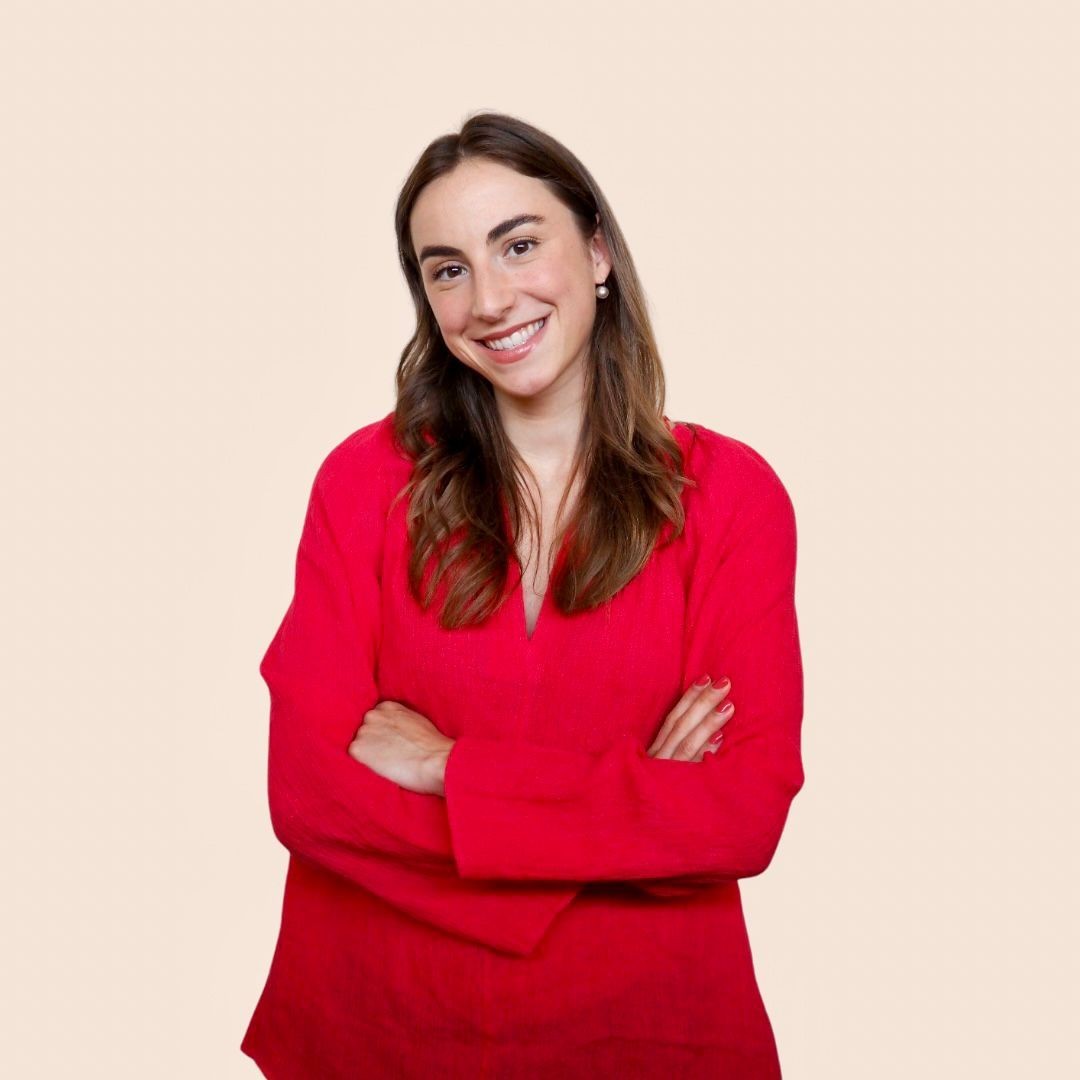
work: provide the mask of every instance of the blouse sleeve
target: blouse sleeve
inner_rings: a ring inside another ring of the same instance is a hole
[[[485,883],[463,880],[457,873],[450,844],[445,802],[441,797],[407,790],[353,759],[347,751],[365,712],[378,702],[375,668],[380,622],[378,567],[386,517],[366,490],[349,493],[361,516],[350,523],[348,571],[327,506],[329,459],[320,469],[311,490],[296,559],[294,596],[259,666],[270,693],[268,776],[269,809],[274,834],[293,856],[306,860],[344,878],[415,917],[444,929],[512,953],[526,954],[534,948],[551,922],[579,890],[573,887],[525,883]]]
[[[651,758],[637,739],[624,736],[599,753],[465,735],[451,748],[445,772],[445,790],[454,857],[464,878],[558,879],[563,881],[630,880],[661,896],[762,873],[773,859],[793,799],[804,781],[800,750],[803,680],[795,604],[796,529],[792,502],[777,475],[757,452],[731,439],[740,450],[738,498],[699,492],[700,527],[689,589],[682,671],[686,686],[702,673],[731,677],[736,713],[726,727],[723,748],[695,762]]]

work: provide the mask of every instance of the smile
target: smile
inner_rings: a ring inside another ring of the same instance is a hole
[[[546,317],[528,324],[510,335],[495,339],[481,339],[482,343],[488,348],[494,351],[503,351],[519,347],[528,340],[542,328],[546,321]]]

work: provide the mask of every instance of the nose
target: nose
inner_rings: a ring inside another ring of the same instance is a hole
[[[514,295],[508,279],[498,268],[479,267],[474,270],[473,281],[473,304],[472,313],[475,318],[486,321],[496,321],[513,305]]]

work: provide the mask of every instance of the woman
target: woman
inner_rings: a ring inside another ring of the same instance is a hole
[[[242,1047],[269,1077],[775,1077],[781,1075],[773,1033],[756,983],[737,882],[768,867],[803,776],[800,753],[802,675],[794,599],[795,523],[789,494],[765,459],[748,445],[694,423],[671,423],[663,414],[664,380],[640,282],[613,213],[586,168],[552,137],[514,118],[488,112],[427,147],[404,184],[396,214],[400,261],[417,309],[417,329],[399,362],[396,410],[350,435],[327,455],[314,480],[298,551],[294,598],[259,668],[270,690],[269,797],[273,831],[290,852],[278,948]]]

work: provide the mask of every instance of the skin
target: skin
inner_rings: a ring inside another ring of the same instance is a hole
[[[568,479],[582,423],[588,345],[598,302],[594,289],[610,274],[612,261],[601,227],[586,240],[568,208],[540,181],[488,160],[469,160],[427,186],[417,200],[410,222],[415,253],[430,245],[451,246],[462,253],[424,258],[421,268],[426,296],[449,351],[491,383],[503,427],[527,466],[529,483],[541,511],[540,547],[527,546],[518,553],[527,578],[523,615],[530,633],[546,588],[546,553],[554,531],[553,520]],[[366,713],[349,748],[350,756],[409,790],[444,796],[445,766],[455,741],[442,734],[428,718],[395,701],[383,700]],[[696,761],[717,748],[707,740],[729,720],[715,711],[730,694],[730,685],[692,685],[666,717],[647,753],[657,758]],[[511,364],[497,364],[477,340],[546,316],[542,338],[528,355]],[[525,213],[542,215],[546,221],[523,223],[489,244],[486,235],[495,225]]]

